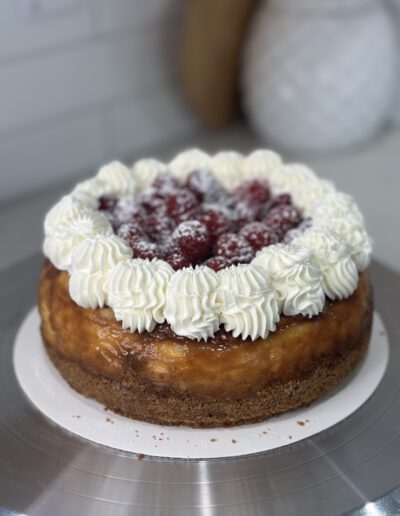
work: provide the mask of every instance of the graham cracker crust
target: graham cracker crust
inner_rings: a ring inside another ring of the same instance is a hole
[[[311,370],[303,372],[296,377],[282,382],[274,381],[250,396],[236,399],[201,399],[192,393],[178,392],[165,388],[161,390],[146,382],[132,370],[127,369],[123,378],[113,379],[91,373],[79,365],[56,353],[50,345],[44,340],[47,352],[52,362],[71,387],[86,397],[96,399],[108,409],[133,419],[165,425],[184,425],[194,427],[225,427],[259,422],[276,415],[308,405],[335,387],[354,370],[366,353],[370,336],[368,331],[356,346],[342,353],[332,354],[314,366]]]

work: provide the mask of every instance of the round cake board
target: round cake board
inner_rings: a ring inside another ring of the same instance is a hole
[[[389,345],[381,318],[375,311],[370,346],[364,359],[352,375],[333,391],[308,407],[289,412],[261,423],[230,428],[204,429],[164,426],[129,419],[106,410],[102,405],[75,392],[64,380],[49,359],[43,346],[39,328],[40,320],[37,308],[33,308],[24,319],[17,334],[14,352],[14,365],[17,378],[25,394],[34,406],[57,425],[74,434],[101,445],[137,454],[180,459],[201,459],[235,457],[264,452],[295,443],[325,430],[347,418],[368,400],[379,384],[385,372],[389,355]]]

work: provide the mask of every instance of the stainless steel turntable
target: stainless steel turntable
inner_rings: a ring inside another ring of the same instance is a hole
[[[394,490],[400,482],[400,276],[376,261],[372,267],[376,306],[385,323],[390,342],[390,361],[385,376],[372,398],[348,419],[309,439],[269,452],[233,459],[189,460],[170,460],[153,457],[140,459],[135,455],[96,445],[73,436],[54,426],[29,404],[18,385],[12,366],[12,351],[16,331],[24,315],[34,305],[41,257],[35,256],[1,273],[0,282],[0,505],[6,511],[36,515],[58,514],[169,515],[263,515],[267,514],[306,515],[336,514],[355,511],[359,514],[400,514],[400,495]]]

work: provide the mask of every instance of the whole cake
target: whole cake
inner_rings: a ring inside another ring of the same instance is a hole
[[[370,260],[371,244],[359,209],[350,195],[338,192],[330,181],[318,179],[312,170],[300,164],[283,164],[279,155],[269,150],[258,150],[245,157],[235,152],[220,152],[212,157],[194,148],[181,153],[167,165],[151,158],[138,161],[131,169],[116,161],[101,168],[96,176],[77,185],[50,210],[45,219],[44,264],[40,282],[39,303],[43,341],[51,360],[73,389],[102,403],[109,409],[129,417],[150,422],[199,427],[227,426],[260,421],[269,417],[308,404],[330,391],[357,366],[367,350],[372,322],[372,293],[366,270]]]

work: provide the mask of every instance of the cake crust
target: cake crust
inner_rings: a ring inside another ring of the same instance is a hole
[[[327,300],[322,314],[310,319],[301,316],[281,318],[276,332],[270,334],[267,339],[247,340],[243,341],[222,330],[206,342],[201,343],[175,335],[167,325],[158,325],[153,332],[140,334],[123,330],[109,308],[91,310],[80,307],[70,298],[68,288],[68,274],[58,270],[46,260],[41,276],[39,294],[39,305],[42,321],[41,330],[48,354],[59,371],[71,386],[84,395],[98,400],[111,410],[136,419],[163,424],[182,424],[195,427],[228,426],[260,421],[272,416],[310,403],[333,388],[355,368],[366,352],[372,324],[372,292],[367,273],[361,273],[357,290],[347,299],[334,302]]]

